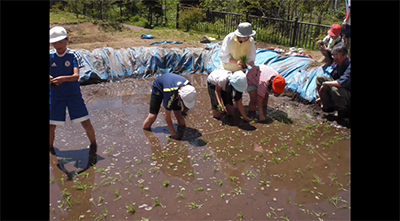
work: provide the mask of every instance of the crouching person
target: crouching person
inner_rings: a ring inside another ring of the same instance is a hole
[[[332,72],[330,73],[330,77],[324,76],[318,76],[316,79],[317,89],[319,93],[319,98],[315,101],[321,105],[322,110],[326,112],[332,112],[337,110],[339,119],[347,118],[349,117],[349,113],[351,97],[351,92],[350,87],[351,83],[351,64],[350,60],[347,56],[347,48],[343,45],[334,48],[332,52],[334,61],[333,68]]]
[[[256,109],[258,106],[259,118],[259,122],[265,122],[265,115],[264,111],[268,104],[269,94],[272,93],[276,96],[278,96],[283,93],[286,83],[284,77],[271,67],[266,65],[258,65],[259,69],[253,68],[248,72],[247,77],[248,86],[247,90],[250,96],[249,109],[249,116],[254,118],[255,116]]]
[[[211,101],[211,105],[214,119],[220,119],[222,113],[227,113],[232,116],[234,115],[234,111],[233,100],[234,100],[239,111],[242,117],[245,121],[249,121],[246,115],[242,101],[242,96],[247,87],[247,83],[246,76],[242,71],[237,71],[232,74],[232,72],[225,70],[215,70],[209,74],[208,79],[207,77],[208,90]],[[233,97],[233,92],[236,94]]]
[[[180,139],[179,135],[178,135],[173,126],[171,115],[171,111],[173,111],[178,123],[178,126],[184,127],[186,126],[184,117],[182,114],[182,109],[181,100],[184,106],[184,112],[186,112],[190,109],[194,107],[195,103],[196,93],[195,89],[187,79],[179,75],[174,74],[170,73],[166,73],[157,78],[153,83],[153,87],[151,96],[150,107],[150,112],[143,124],[143,129],[147,130],[151,130],[152,125],[156,119],[160,109],[161,104],[163,101],[163,105],[166,110],[165,114],[165,118],[173,139]]]

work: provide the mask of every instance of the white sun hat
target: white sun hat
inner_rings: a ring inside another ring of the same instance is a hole
[[[246,75],[243,71],[237,71],[230,75],[229,75],[228,79],[231,85],[239,92],[244,92],[247,88],[248,87]]]
[[[50,43],[54,43],[64,39],[68,36],[67,33],[67,32],[63,27],[57,26],[50,29]]]
[[[237,36],[240,37],[250,37],[255,35],[256,33],[257,32],[252,29],[252,25],[250,23],[247,22],[241,23],[238,25],[238,29],[233,33]]]
[[[190,109],[194,107],[195,104],[196,92],[195,88],[191,85],[187,85],[182,87],[179,90],[179,94],[185,106]]]

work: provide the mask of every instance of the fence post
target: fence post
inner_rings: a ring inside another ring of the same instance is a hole
[[[291,47],[294,47],[295,46],[295,42],[297,33],[298,25],[298,17],[295,18],[294,28],[293,37]]]
[[[176,21],[176,29],[179,29],[179,4],[177,4],[177,8]]]

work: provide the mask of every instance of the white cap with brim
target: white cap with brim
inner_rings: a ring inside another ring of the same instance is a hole
[[[185,106],[190,109],[194,107],[195,104],[196,92],[195,88],[191,85],[187,85],[182,87],[179,89],[179,94]]]
[[[56,26],[58,27],[52,27],[54,28],[50,29],[50,43],[54,43],[62,40],[68,37],[67,32],[63,27]]]
[[[227,77],[230,83],[235,89],[236,91],[240,92],[244,92],[247,88],[248,87],[246,75],[243,71],[237,71]]]

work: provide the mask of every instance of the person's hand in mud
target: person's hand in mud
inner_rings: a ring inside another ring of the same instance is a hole
[[[177,134],[172,134],[174,135],[170,135],[169,137],[176,140],[181,140],[181,136]]]

